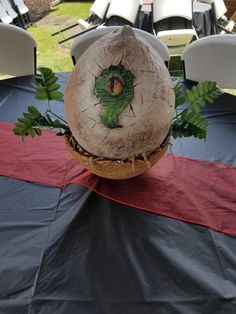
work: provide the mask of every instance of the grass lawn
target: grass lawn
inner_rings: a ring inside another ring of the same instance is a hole
[[[37,52],[38,50],[37,64],[41,66],[46,66],[50,68],[56,72],[62,72],[71,71],[73,66],[70,56],[70,52],[69,51],[72,44],[73,40],[68,41],[62,44],[58,44],[58,41],[72,34],[77,33],[80,31],[79,25],[71,30],[59,35],[55,36],[51,36],[52,33],[61,29],[76,22],[80,18],[86,18],[89,14],[89,10],[93,2],[94,1],[80,1],[78,2],[65,2],[53,7],[51,11],[39,21],[33,24],[33,26],[28,28],[28,30],[37,42]]]

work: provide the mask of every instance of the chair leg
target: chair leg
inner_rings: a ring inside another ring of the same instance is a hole
[[[24,29],[24,25],[23,21],[20,16],[19,14],[12,22],[12,24],[19,27]]]
[[[63,39],[64,40],[62,40],[57,43],[61,44],[76,37],[81,35],[92,30],[97,28],[98,26],[99,25],[95,25],[93,26],[88,29],[83,31],[76,34]]]
[[[58,31],[51,34],[53,36],[57,35],[65,31],[75,27],[78,26],[78,23],[74,23],[76,24],[73,24]]]
[[[213,25],[214,30],[214,34],[218,34],[220,33],[218,27],[218,25],[216,15],[215,4],[213,1],[211,4],[211,10]]]
[[[23,15],[22,16],[26,25],[26,27],[27,27],[31,25],[32,25],[31,19],[28,11],[27,13],[26,13]]]
[[[20,27],[24,29],[26,29],[25,21],[24,20],[21,14],[18,14],[18,18],[17,18],[19,21]]]

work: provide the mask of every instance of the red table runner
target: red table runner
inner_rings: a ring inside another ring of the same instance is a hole
[[[208,227],[217,231],[236,235],[236,168],[230,167],[228,164],[195,160],[171,154],[167,154],[151,169],[144,174],[140,176],[126,180],[112,180],[99,178],[87,171],[81,166],[76,164],[67,150],[62,137],[55,136],[55,132],[44,131],[42,136],[34,139],[26,138],[24,142],[12,133],[13,124],[7,123],[0,123],[0,175],[21,180],[44,183],[59,187],[69,184],[80,184],[91,189],[97,193],[115,201],[124,204],[143,210]]]

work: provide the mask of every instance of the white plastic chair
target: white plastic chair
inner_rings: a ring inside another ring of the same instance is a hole
[[[36,42],[28,32],[16,26],[7,24],[0,23],[0,41],[1,45],[0,50],[0,73],[3,74],[15,76],[19,76],[30,75],[35,74],[36,70]]]
[[[62,29],[51,34],[54,36],[73,28],[77,26],[81,26],[79,27],[86,31],[88,31],[87,30],[96,28],[96,27],[104,22],[106,17],[106,13],[110,2],[112,0],[95,0],[93,4],[90,9],[90,15],[85,19],[81,19],[77,20],[77,22]],[[63,39],[59,41],[59,45],[60,44],[69,40],[76,37],[78,35],[76,34]]]
[[[212,3],[214,3],[214,7],[216,18],[217,20],[221,18],[227,11],[227,10],[226,6],[223,0],[213,0]]]
[[[236,35],[226,34],[218,34],[216,35],[204,37],[190,44],[184,51],[181,58],[184,62],[185,77],[186,79],[198,82],[201,81],[215,81],[222,88],[236,88]]]
[[[13,20],[11,16],[8,15],[8,14],[2,5],[0,1],[0,21],[4,23],[8,24],[12,23]]]
[[[20,21],[23,27],[24,28],[25,28],[31,24],[31,21],[29,13],[29,9],[25,4],[23,0],[11,0],[14,7],[19,16]]]
[[[12,19],[13,20],[19,17],[18,16],[18,15],[14,10],[8,0],[0,0],[0,2],[5,10],[6,10],[8,14]]]
[[[227,33],[231,34],[233,33],[235,28],[236,28],[236,22],[235,18],[230,17],[229,21],[225,15],[226,14],[228,10],[225,4],[224,0],[200,0],[211,4],[212,13],[213,21],[215,28],[215,32],[219,34],[219,33],[223,34]]]
[[[230,25],[225,13],[227,12],[227,10],[226,6],[223,0],[213,0],[213,2],[211,4],[213,16],[216,32],[217,33],[225,33],[229,31],[230,34],[232,30],[234,27],[234,23],[232,26],[232,22]]]
[[[122,2],[121,0],[111,0],[111,2],[107,12],[106,17],[108,19],[114,16],[119,17],[129,22],[133,25],[134,25],[139,11],[140,4],[140,0],[127,0]]]
[[[174,17],[179,16],[177,17],[182,17],[188,20],[192,20],[192,0],[154,0],[153,5],[154,23],[158,21],[160,21],[167,18]]]
[[[95,0],[93,4],[90,9],[90,14],[94,14],[98,16],[101,20],[103,20],[105,16],[109,5],[111,0]]]
[[[223,16],[227,12],[227,8],[224,2],[224,0],[199,0],[197,1],[202,2],[210,4],[214,7],[215,16],[217,20]]]
[[[76,38],[70,50],[70,53],[74,64],[75,64],[84,52],[97,40],[101,37],[115,30],[121,26],[110,26],[92,30],[81,35]],[[169,62],[170,58],[169,51],[165,44],[153,35],[144,31],[138,29],[134,29],[136,36],[144,37],[152,46],[159,54],[161,58],[166,64]]]
[[[90,17],[95,16],[97,16],[101,21],[105,20],[106,13],[111,0],[95,0],[93,4],[90,9]],[[79,18],[78,23],[82,29],[89,29],[92,25],[86,20],[80,19]]]
[[[25,4],[23,0],[13,0],[14,3],[17,7],[21,15],[24,15],[29,12],[29,9]]]
[[[169,30],[171,29],[157,31],[157,37],[161,39],[168,47],[170,51],[171,56],[177,56],[181,55],[185,47],[195,38],[197,38],[197,34],[192,25],[192,0],[155,0],[153,3],[153,14],[154,24],[167,19],[172,18],[181,18],[184,20],[189,21],[191,28],[178,29],[178,28]]]

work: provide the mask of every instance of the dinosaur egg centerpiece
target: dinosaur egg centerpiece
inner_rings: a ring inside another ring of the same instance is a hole
[[[75,158],[86,168],[99,176],[116,179],[128,178],[141,174],[161,158],[168,145],[168,135],[173,115],[175,98],[172,83],[167,68],[154,48],[144,39],[135,33],[132,28],[125,26],[101,38],[89,47],[76,64],[68,83],[65,96],[65,108],[68,121],[73,137],[67,137],[67,146]]]

